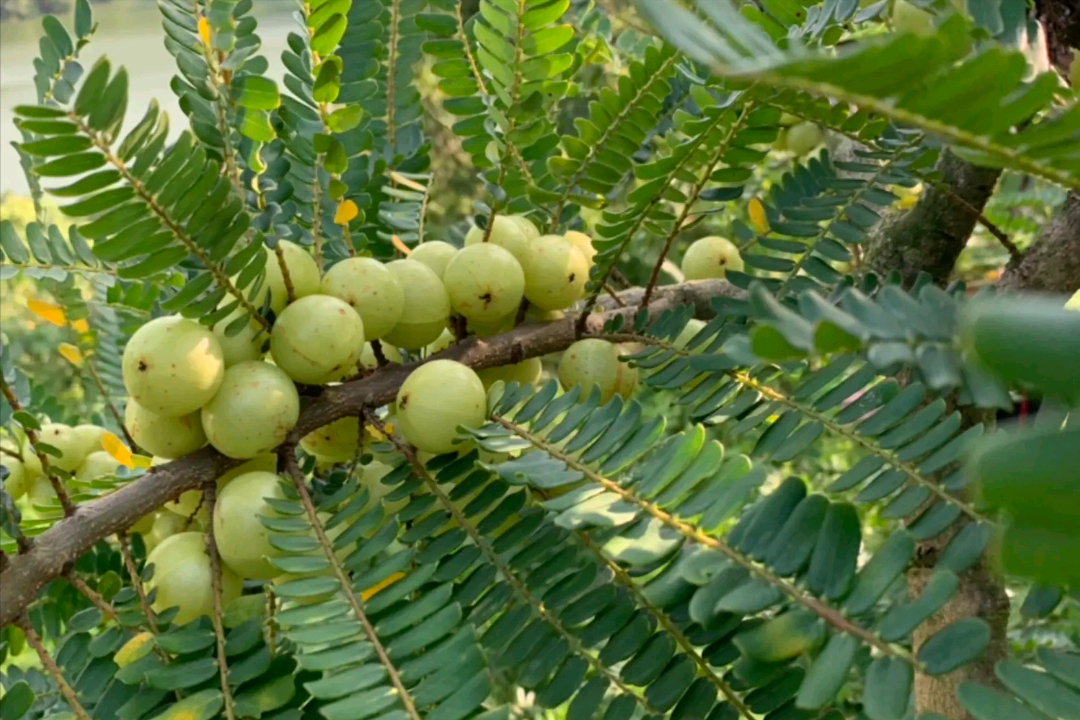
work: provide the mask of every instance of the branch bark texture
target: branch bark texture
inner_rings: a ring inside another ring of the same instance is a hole
[[[48,581],[63,575],[79,557],[100,540],[124,531],[138,520],[184,492],[200,487],[243,462],[225,457],[209,446],[188,456],[151,469],[144,476],[108,496],[79,506],[73,514],[37,537],[30,552],[12,557],[0,576],[0,628],[16,620]],[[564,320],[540,325],[522,325],[509,332],[484,339],[471,337],[433,357],[456,360],[477,369],[505,365],[563,350],[578,339],[575,330],[577,314],[569,314]],[[295,444],[302,436],[339,419],[356,415],[364,408],[385,405],[395,398],[398,389],[416,365],[385,365],[364,378],[327,388],[303,407],[298,423],[286,442]],[[744,297],[744,292],[722,280],[706,280],[661,287],[655,291],[648,310],[652,317],[680,305],[692,305],[698,318],[712,315],[710,299],[721,296]],[[632,323],[644,290],[636,288],[619,293],[620,307],[612,300],[601,303],[602,311],[589,315],[585,334],[599,334],[607,322],[618,316]]]
[[[1021,257],[1007,265],[998,284],[999,290],[1011,292],[1021,291],[1057,293],[1072,293],[1080,289],[1080,192],[1072,191],[1067,195],[1066,200]]]
[[[978,167],[945,150],[934,168],[942,175],[942,184],[947,190],[932,186],[926,187],[916,205],[911,210],[885,218],[869,242],[865,262],[866,269],[884,275],[898,271],[905,286],[910,286],[922,271],[929,273],[937,284],[946,284],[958,257],[966,245],[985,206],[992,194],[1001,173],[1000,169]]]

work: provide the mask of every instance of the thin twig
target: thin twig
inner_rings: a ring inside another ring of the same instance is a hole
[[[408,717],[412,720],[422,719],[409,692],[365,612],[351,584],[349,578],[333,550],[333,543],[327,536],[308,491],[301,471],[291,448],[282,448],[281,455],[284,459],[286,470],[292,479],[312,527],[327,559],[331,566],[356,619],[360,622],[369,642],[387,673],[388,678],[396,691]]]
[[[214,515],[216,496],[216,481],[211,480],[203,486],[203,500],[207,507],[208,519],[204,538],[207,554],[210,559],[213,614],[211,618],[216,640],[216,661],[218,666],[226,720],[235,720],[234,699],[229,685],[225,635],[222,623],[222,573],[221,560],[216,543],[214,532]]]
[[[156,615],[149,604],[145,590],[131,554],[130,546],[126,533],[119,533],[117,536],[123,560],[139,600],[142,611],[147,620],[148,627],[155,637],[159,634],[159,630],[156,619]]]
[[[1004,246],[1013,260],[1020,260],[1023,254],[1007,234],[991,221],[981,212],[953,190],[948,184],[935,180],[932,184],[934,188],[941,192],[963,210],[974,218],[992,235]]]
[[[27,641],[36,652],[42,665],[49,674],[67,702],[69,708],[79,720],[92,720],[81,704],[74,690],[67,681],[62,672],[45,648],[41,638],[25,614],[15,621],[25,635]]]
[[[283,249],[280,242],[274,247],[274,251],[282,276],[284,285],[286,290],[287,300],[287,304],[291,304],[296,299],[294,286],[292,282],[290,274],[284,255]]]
[[[102,379],[91,361],[91,357],[87,357],[83,363],[94,384],[98,390],[107,408],[117,424],[130,448],[138,452],[141,450],[130,434],[123,420],[104,385]]]
[[[101,595],[91,588],[73,571],[69,571],[64,577],[73,587],[88,599],[107,617],[114,622],[120,624],[120,619],[116,612],[110,603],[105,600]]]
[[[61,505],[65,517],[69,517],[75,514],[75,506],[72,502],[63,483],[53,470],[48,455],[36,447],[40,439],[36,430],[23,426],[27,439],[34,451],[42,467],[42,472],[48,479]],[[4,379],[0,376],[0,390],[14,412],[25,411],[11,387]]]

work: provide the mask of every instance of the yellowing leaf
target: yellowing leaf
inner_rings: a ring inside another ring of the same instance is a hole
[[[210,25],[205,17],[200,17],[198,21],[198,34],[204,45],[209,46],[211,42],[210,29]]]
[[[139,455],[133,455],[132,460],[134,466],[141,469],[149,469],[152,465],[152,458],[147,456]]]
[[[89,326],[88,322],[84,319],[78,319],[70,321],[71,327],[76,331],[84,334],[89,332]]]
[[[83,363],[83,357],[81,352],[75,345],[68,343],[61,343],[58,348],[59,353],[72,364],[77,367],[81,367]]]
[[[62,307],[46,302],[34,299],[28,299],[28,308],[38,317],[57,326],[62,327],[67,326],[67,321],[65,313]]]
[[[134,457],[130,449],[113,433],[107,432],[102,437],[101,443],[104,450],[114,459],[122,465],[129,469],[135,468]]]
[[[359,210],[355,202],[351,200],[345,200],[339,204],[335,213],[334,222],[336,224],[343,225],[347,224],[358,216]]]
[[[755,230],[760,234],[766,234],[769,230],[769,225],[764,206],[762,202],[756,198],[752,198],[749,203],[748,208],[749,219]]]
[[[405,577],[404,573],[397,572],[381,581],[373,586],[361,592],[361,599],[364,603],[381,591]]]
[[[391,241],[395,248],[402,252],[406,257],[411,254],[411,249],[396,235],[391,235]]]
[[[121,669],[148,654],[152,649],[154,645],[153,635],[149,632],[143,632],[133,637],[118,650],[114,656],[113,660]]]

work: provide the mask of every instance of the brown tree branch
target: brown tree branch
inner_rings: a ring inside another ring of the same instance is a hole
[[[1059,293],[1073,293],[1080,288],[1080,193],[1072,191],[1067,196],[1065,201],[1020,258],[1013,260],[1007,265],[997,286],[1000,290],[1012,292],[1019,291]]]
[[[30,552],[10,558],[9,566],[0,574],[0,628],[15,620],[48,581],[63,574],[65,569],[98,541],[129,528],[142,517],[185,491],[200,487],[243,462],[228,458],[208,447],[181,459],[151,469],[141,478],[100,499],[81,505],[74,514],[38,536]],[[472,337],[432,357],[456,360],[477,369],[515,363],[565,349],[576,340],[577,313],[570,313],[562,320],[541,325],[525,324],[503,334],[483,339]],[[344,417],[358,414],[364,407],[383,405],[393,400],[401,384],[416,366],[390,364],[354,381],[327,388],[303,407],[298,424],[285,443],[295,443],[304,435]],[[711,316],[710,299],[721,296],[744,297],[744,292],[722,280],[707,280],[660,287],[648,307],[651,316],[681,305],[693,305],[698,318]],[[605,323],[620,315],[625,323],[632,323],[643,291],[636,287],[618,294],[625,307],[614,307],[614,302],[600,303],[604,310],[588,316],[586,331],[593,334],[601,332]]]

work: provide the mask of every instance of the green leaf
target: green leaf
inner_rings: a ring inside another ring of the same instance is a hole
[[[966,681],[961,683],[957,690],[957,696],[964,707],[977,720],[1047,720],[1046,716],[1030,708],[1004,692],[974,682]]]
[[[280,106],[280,96],[277,85],[273,80],[257,75],[245,75],[234,79],[232,83],[232,91],[235,99],[241,106],[251,110],[273,110]]]
[[[906,713],[910,702],[914,675],[913,667],[907,662],[899,658],[879,657],[867,668],[865,684],[863,691],[863,711],[870,720],[902,720]]]
[[[171,706],[163,712],[154,716],[150,720],[211,720],[217,716],[223,705],[223,699],[219,690],[206,689],[184,698]]]
[[[845,602],[845,608],[852,614],[860,614],[869,610],[885,592],[892,583],[905,570],[915,551],[915,540],[907,530],[900,529],[893,532],[881,547],[860,571],[854,589]]]
[[[343,68],[341,60],[336,56],[331,56],[322,63],[319,69],[313,85],[312,98],[318,102],[334,102],[338,97],[341,87],[341,75]]]
[[[1036,651],[1036,656],[1044,668],[1058,679],[1080,691],[1080,654],[1053,649],[1040,647]]]
[[[799,690],[796,700],[796,706],[805,709],[816,710],[831,702],[839,692],[848,678],[849,671],[855,660],[855,656],[862,643],[858,639],[845,633],[836,633],[829,640],[824,649],[814,661]]]
[[[235,697],[235,707],[238,715],[260,717],[265,713],[281,707],[290,701],[295,694],[295,686],[294,677],[290,674],[273,679],[269,682],[246,689]]]
[[[35,702],[35,694],[29,685],[25,680],[19,680],[6,689],[0,713],[0,720],[20,720]]]
[[[1069,720],[1080,720],[1080,692],[1062,683],[1048,673],[1039,671],[1023,665],[1015,660],[998,661],[995,667],[995,673],[1004,686],[1031,705],[1049,716]]]
[[[820,619],[814,613],[798,610],[793,610],[777,617],[736,636],[733,641],[744,655],[758,662],[777,662],[795,657],[820,645],[825,639],[825,629]]]
[[[98,105],[107,86],[111,70],[110,63],[106,57],[101,57],[94,65],[83,81],[82,85],[75,101],[74,110],[77,115],[85,117],[91,113]]]
[[[925,671],[932,675],[940,675],[951,671],[978,658],[989,643],[991,631],[989,626],[983,618],[971,617],[956,621],[933,635],[920,647],[917,657],[924,665]]]
[[[76,0],[75,4],[74,23],[75,34],[80,39],[84,39],[88,37],[94,28],[92,9],[89,0]]]
[[[363,117],[363,109],[358,106],[350,106],[337,109],[329,115],[326,122],[331,131],[338,133],[343,133],[353,129],[359,125]]]
[[[311,40],[311,50],[322,55],[329,55],[338,45],[344,35],[347,25],[347,21],[344,15],[338,14],[326,20],[315,32]]]
[[[208,657],[184,662],[176,662],[147,672],[146,681],[153,687],[165,690],[176,690],[192,687],[200,684],[217,674],[218,670],[216,660]]]

